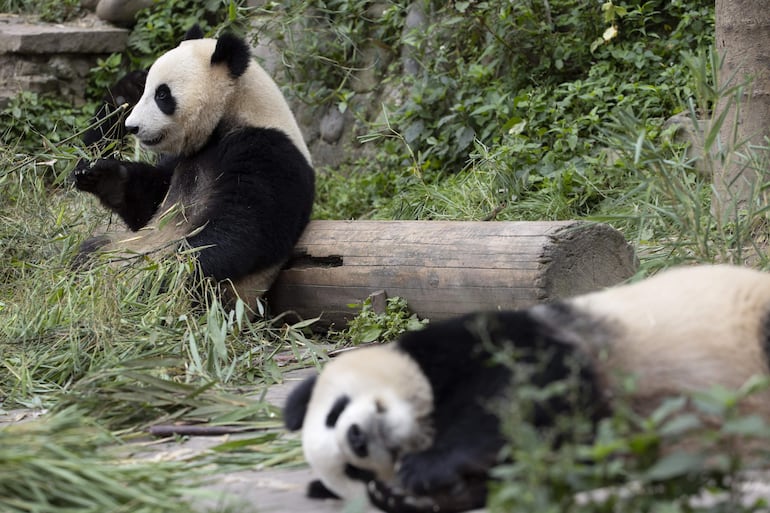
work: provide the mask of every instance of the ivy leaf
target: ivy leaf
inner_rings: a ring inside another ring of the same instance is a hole
[[[465,13],[470,5],[470,1],[459,1],[455,3],[455,8],[458,12],[463,13]]]
[[[650,481],[661,481],[684,476],[697,471],[701,471],[703,467],[703,457],[692,453],[676,452],[664,457],[655,463],[647,472],[645,478]]]
[[[475,136],[475,131],[470,127],[465,126],[457,130],[455,135],[457,139],[457,143],[459,148],[465,148],[469,146],[472,142]]]
[[[381,328],[377,326],[372,326],[367,329],[361,333],[360,340],[363,343],[369,343],[374,341],[378,339],[378,338],[382,332]]]
[[[406,129],[403,134],[404,138],[407,143],[411,143],[418,139],[422,134],[424,130],[424,124],[422,120],[418,120],[413,123],[409,125]]]

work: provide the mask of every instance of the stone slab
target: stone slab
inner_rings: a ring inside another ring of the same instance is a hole
[[[94,19],[87,18],[76,23],[60,24],[51,24],[35,22],[27,17],[7,15],[0,15],[0,53],[43,54],[60,54],[65,53],[88,54],[104,54],[123,51],[126,47],[129,33],[128,29],[118,28]]]

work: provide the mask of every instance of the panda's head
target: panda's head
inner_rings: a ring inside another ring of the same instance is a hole
[[[288,398],[284,412],[286,425],[291,430],[302,429],[303,450],[308,463],[326,487],[342,498],[352,499],[365,494],[364,483],[358,480],[363,475],[371,475],[386,482],[393,477],[397,460],[402,454],[428,448],[432,442],[431,416],[433,409],[433,395],[431,386],[415,362],[394,346],[377,346],[348,352],[330,362],[318,378],[310,378],[298,386]]]
[[[200,149],[218,125],[232,110],[232,96],[238,94],[239,83],[251,64],[249,47],[244,41],[232,35],[226,34],[217,39],[203,39],[201,30],[197,26],[190,30],[181,44],[158,58],[148,71],[144,92],[125,122],[127,131],[136,135],[143,146],[153,151],[176,155],[190,154]]]

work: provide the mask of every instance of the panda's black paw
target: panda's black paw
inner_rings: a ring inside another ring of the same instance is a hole
[[[128,173],[126,168],[119,161],[111,159],[102,159],[91,162],[81,161],[73,172],[72,175],[76,188],[99,195],[100,191],[117,187],[122,187],[126,180]]]
[[[440,507],[430,496],[418,496],[410,494],[404,489],[397,486],[392,486],[376,480],[367,483],[367,492],[371,503],[379,509],[388,513],[425,513],[451,511],[447,509],[440,509]]]
[[[389,513],[456,513],[484,507],[487,494],[486,477],[479,475],[459,480],[451,485],[441,488],[435,489],[429,494],[416,493],[400,486],[389,484],[374,480],[366,484],[369,498],[373,505]]]
[[[100,159],[88,165],[79,165],[73,173],[75,187],[80,190],[91,193],[98,197],[105,206],[114,210],[118,210],[124,206],[125,202],[126,188],[128,180],[128,169],[119,161],[111,159]]]

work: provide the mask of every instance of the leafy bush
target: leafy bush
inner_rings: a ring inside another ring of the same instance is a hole
[[[373,342],[377,340],[384,342],[395,340],[402,333],[421,329],[427,322],[427,320],[421,320],[414,314],[409,312],[406,300],[396,297],[386,299],[384,311],[378,313],[372,303],[372,298],[368,297],[360,306],[362,311],[349,322],[347,329],[340,333],[341,339],[356,345]]]
[[[239,9],[244,0],[207,0],[203,2],[192,0],[172,0],[174,1],[155,2],[149,7],[141,10],[137,13],[135,25],[129,37],[128,44],[133,69],[148,68],[156,58],[179,44],[188,30],[197,23],[206,34],[212,35],[217,28],[221,30],[226,28],[231,31],[240,32],[244,28],[239,23]]]
[[[489,509],[493,512],[525,511],[594,513],[620,511],[713,512],[733,511],[737,512],[764,511],[766,501],[742,495],[741,487],[750,478],[746,470],[767,459],[768,424],[760,416],[741,414],[741,404],[762,399],[753,396],[767,391],[768,381],[765,377],[749,380],[738,391],[730,391],[720,387],[666,400],[647,416],[636,414],[623,404],[623,394],[612,399],[618,407],[612,416],[599,422],[595,439],[586,436],[591,428],[590,420],[579,417],[562,419],[560,433],[571,432],[576,443],[563,443],[554,449],[554,432],[549,433],[535,427],[526,419],[534,402],[564,392],[563,384],[555,384],[544,391],[519,380],[512,388],[510,400],[501,408],[504,432],[509,444],[504,455],[508,460],[493,471],[497,479],[491,491]]]
[[[9,103],[0,113],[0,133],[6,146],[18,156],[33,155],[47,156],[52,159],[54,154],[72,151],[71,139],[88,124],[88,117],[81,108],[72,107],[71,103],[29,91],[23,91],[11,99]]]
[[[36,1],[24,0],[5,0],[1,11],[6,12],[32,14],[37,15],[41,21],[56,23],[60,23],[69,21],[81,15],[84,11],[79,0],[40,0]]]
[[[350,16],[345,13],[368,12],[360,1],[342,0],[321,4],[295,0],[269,11],[277,20],[270,35],[283,43],[292,93],[310,103],[337,102],[341,109],[351,109],[365,123],[369,119],[365,104],[358,104],[350,78],[364,63],[365,49],[374,46],[386,55],[376,70],[382,78],[382,87],[399,91],[386,97],[382,114],[362,142],[377,146],[372,158],[352,163],[349,170],[322,176],[320,187],[340,193],[320,197],[319,217],[429,217],[449,199],[460,207],[442,216],[469,219],[487,218],[490,208],[476,209],[458,194],[446,199],[442,183],[458,173],[481,166],[511,185],[504,202],[491,197],[497,219],[516,219],[529,209],[514,207],[518,202],[555,202],[554,208],[541,209],[550,219],[595,215],[610,194],[625,187],[628,175],[610,167],[596,141],[609,115],[632,105],[652,127],[684,108],[692,92],[691,77],[682,64],[682,53],[708,47],[712,41],[713,3],[704,0],[588,3],[576,0],[555,0],[548,2],[417,2],[428,10],[429,25],[405,33],[405,19],[411,2],[392,2],[377,16]],[[423,69],[415,75],[404,74],[397,56],[408,46]],[[308,27],[327,31],[317,38],[292,37],[293,31]]]

